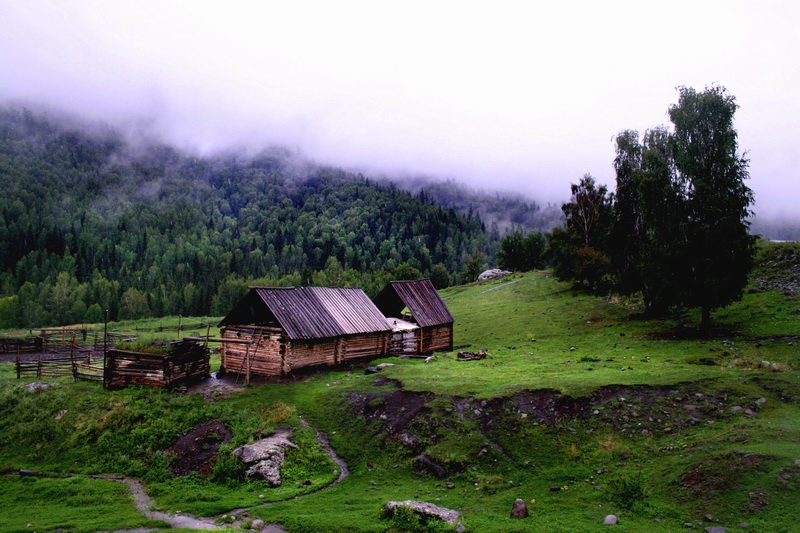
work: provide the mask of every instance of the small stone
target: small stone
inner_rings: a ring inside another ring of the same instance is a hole
[[[706,533],[727,533],[727,529],[725,527],[713,526],[711,527],[706,527],[705,530]]]
[[[646,429],[641,430],[641,436],[645,436],[649,435],[649,431]]]
[[[551,486],[550,489],[551,492],[557,492],[561,491],[561,487],[559,486]]]
[[[511,518],[528,518],[528,511],[526,502],[519,498],[514,501],[511,512]]]
[[[744,414],[748,416],[748,417],[752,417],[756,415],[756,412],[749,408],[744,411]]]
[[[617,525],[618,521],[617,517],[614,515],[607,515],[604,519],[603,525]]]
[[[263,529],[265,527],[265,523],[264,521],[260,519],[255,519],[251,524],[250,529],[259,530]]]
[[[742,408],[741,406],[735,405],[730,408],[731,412],[738,412],[742,410]]]
[[[258,497],[260,498],[258,499],[264,499],[265,497],[265,495],[264,494],[260,494]]]
[[[467,530],[466,529],[462,522],[459,521],[456,527],[456,532],[458,533],[462,533]]]
[[[740,525],[739,523],[739,528],[746,529],[750,527],[750,524],[748,523],[741,523]]]

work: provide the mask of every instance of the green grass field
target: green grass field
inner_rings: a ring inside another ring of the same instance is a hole
[[[108,392],[95,384],[59,380],[49,389],[27,392],[9,364],[0,365],[0,523],[1,531],[63,530],[80,531],[142,527],[146,522],[119,484],[62,475],[112,473],[142,478],[159,508],[207,516],[271,501],[280,503],[251,509],[250,517],[283,524],[288,531],[363,531],[442,530],[441,524],[405,524],[381,517],[381,507],[387,500],[421,500],[462,511],[461,522],[468,531],[598,531],[607,513],[619,516],[619,531],[674,531],[749,523],[752,531],[796,531],[800,449],[800,299],[775,291],[749,291],[741,302],[717,312],[711,337],[697,337],[698,315],[688,312],[659,320],[642,317],[638,301],[584,295],[544,273],[528,273],[499,281],[452,288],[441,292],[456,319],[455,344],[471,351],[486,349],[491,357],[480,361],[458,362],[454,354],[438,354],[432,362],[389,358],[378,361],[395,363],[376,375],[364,375],[363,365],[313,372],[282,382],[252,386],[210,403],[196,395],[141,389]],[[231,461],[219,460],[211,477],[172,477],[166,448],[198,423],[218,417],[233,431],[234,444],[249,442],[260,429],[292,428],[300,448],[288,453],[283,486],[274,490],[261,483],[243,482]],[[328,484],[339,472],[299,419],[329,435],[331,445],[348,464],[351,475],[335,487],[298,499],[291,498]],[[443,470],[442,480],[413,466],[422,453]],[[508,516],[515,498],[528,501],[530,517],[514,520]],[[18,469],[39,470],[51,477],[19,478]]]

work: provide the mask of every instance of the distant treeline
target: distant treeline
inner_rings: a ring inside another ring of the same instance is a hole
[[[231,155],[197,157],[156,142],[134,145],[110,128],[78,126],[24,109],[9,108],[0,111],[0,309],[0,328],[101,321],[106,308],[113,319],[176,314],[191,315],[224,314],[250,285],[355,285],[374,295],[389,278],[429,276],[440,286],[472,279],[494,255],[501,236],[486,229],[478,215],[439,206],[422,193],[415,194],[336,169],[314,166],[276,149],[254,157]]]

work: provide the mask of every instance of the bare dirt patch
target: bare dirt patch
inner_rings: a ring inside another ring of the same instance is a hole
[[[232,438],[232,433],[218,418],[200,424],[173,444],[167,451],[175,456],[172,465],[172,471],[175,476],[183,476],[196,471],[200,477],[206,478],[210,473],[221,445],[230,442]]]

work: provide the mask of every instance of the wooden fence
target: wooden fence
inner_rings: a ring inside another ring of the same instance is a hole
[[[66,357],[40,358],[35,361],[23,361],[18,357],[16,361],[16,367],[17,379],[26,376],[34,376],[38,379],[72,376],[76,379],[80,379],[76,374],[78,367],[84,367],[83,372],[88,373],[90,368],[95,371],[99,368],[101,378],[102,380],[102,366],[98,367],[96,364],[92,364],[91,354],[75,357]]]

